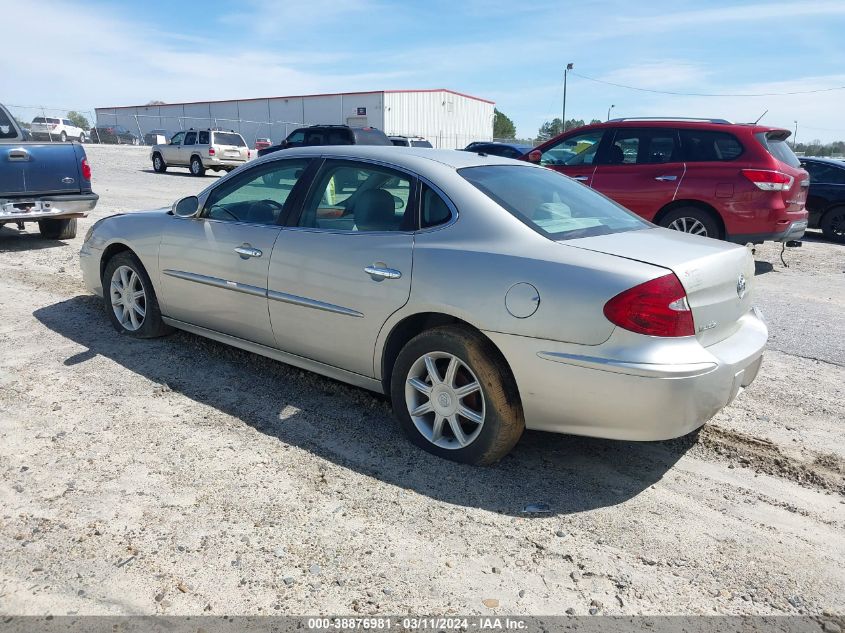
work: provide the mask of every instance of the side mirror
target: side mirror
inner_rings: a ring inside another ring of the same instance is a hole
[[[540,150],[535,149],[528,153],[527,158],[528,162],[537,164],[541,163],[542,153]]]
[[[171,208],[172,213],[178,217],[187,218],[195,217],[199,210],[199,199],[195,196],[187,196],[175,202]]]

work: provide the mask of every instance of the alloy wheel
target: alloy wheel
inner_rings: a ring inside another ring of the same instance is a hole
[[[707,229],[703,223],[697,219],[692,217],[679,217],[668,225],[667,228],[687,233],[704,236],[708,236]]]
[[[406,378],[405,393],[405,402],[412,421],[421,435],[434,445],[447,449],[460,449],[469,446],[481,432],[485,417],[485,399],[478,379],[469,367],[456,356],[446,352],[428,352],[413,363]]]
[[[119,266],[113,273],[110,285],[110,295],[112,307],[116,318],[127,331],[136,331],[142,326],[146,315],[146,296],[140,276],[130,266]]]

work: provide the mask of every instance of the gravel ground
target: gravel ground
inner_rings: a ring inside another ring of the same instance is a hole
[[[100,301],[86,294],[76,259],[82,237],[92,221],[115,212],[166,205],[213,182],[214,176],[196,179],[183,170],[152,174],[144,148],[87,146],[100,203],[72,241],[52,242],[5,227],[0,234],[0,614],[310,614],[323,613],[640,614],[842,614],[845,610],[845,443],[842,438],[845,418],[845,248],[811,236],[781,264],[777,246],[756,249],[759,303],[772,329],[769,350],[758,380],[695,437],[660,443],[625,443],[528,432],[511,456],[492,468],[473,468],[442,461],[411,447],[395,429],[386,401],[373,394],[184,333],[148,342],[118,337],[108,322]],[[525,515],[525,505],[549,503],[550,514]]]

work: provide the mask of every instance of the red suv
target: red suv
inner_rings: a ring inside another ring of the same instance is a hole
[[[807,226],[806,201],[810,178],[786,142],[789,130],[750,124],[737,124],[715,119],[642,119],[618,119],[570,130],[544,143],[521,158],[560,172],[597,190],[646,219],[664,227],[740,243],[795,240],[801,238]]]

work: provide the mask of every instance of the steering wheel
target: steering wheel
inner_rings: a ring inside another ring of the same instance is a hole
[[[271,199],[264,199],[256,202],[261,203],[266,203],[272,206],[281,211],[284,207],[284,204],[283,204]]]
[[[221,211],[231,217],[234,221],[238,222],[241,220],[237,216],[223,206],[215,205],[210,209],[209,214],[210,215],[216,211]]]

